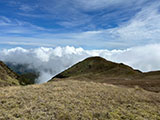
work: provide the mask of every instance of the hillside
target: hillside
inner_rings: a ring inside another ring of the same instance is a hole
[[[91,81],[96,82],[107,83],[117,85],[124,85],[130,87],[140,86],[141,87],[147,90],[158,92],[160,92],[160,76],[159,72],[142,73],[141,71],[135,70],[128,66],[121,63],[122,64],[120,64],[105,60],[104,58],[98,57],[90,57],[76,64],[70,68],[52,78],[50,81],[54,81],[58,79],[56,78],[63,80],[73,79],[83,81]]]
[[[1,61],[0,62],[0,87],[5,86],[19,85],[20,84],[18,79],[18,75],[10,69]]]
[[[73,81],[69,80],[67,81],[60,81],[45,83],[47,84],[26,86],[10,87],[0,88],[0,119],[3,120],[11,119],[15,119],[22,120],[20,119],[29,120],[160,120],[160,94],[158,93],[149,92],[137,87],[135,88],[131,88],[119,87],[112,85],[102,83],[98,83],[81,81]]]
[[[67,70],[61,73],[56,76],[49,82],[44,84],[23,86],[14,86],[17,85],[22,84],[22,81],[27,80],[26,77],[36,77],[33,75],[27,74],[23,76],[19,76],[11,70],[2,62],[0,62],[0,85],[5,87],[0,87],[0,120],[13,120],[11,119],[24,120],[160,120],[160,93],[151,92],[149,91],[154,91],[158,92],[159,88],[159,71],[153,72],[143,73],[139,71],[135,70],[128,66],[123,64],[118,64],[104,59],[99,57],[93,57],[85,60],[73,66]]]
[[[65,78],[79,76],[92,75],[89,77],[95,76],[97,74],[102,74],[106,76],[118,77],[120,78],[131,77],[129,78],[135,77],[141,75],[141,72],[133,70],[132,68],[123,64],[119,64],[109,61],[105,60],[104,58],[98,57],[92,57],[85,59],[85,60],[78,63],[67,70],[61,73],[54,77],[57,78]]]

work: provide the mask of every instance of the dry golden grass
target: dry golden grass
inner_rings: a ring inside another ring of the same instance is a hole
[[[1,61],[0,62],[0,87],[5,86],[7,86],[20,85],[18,78],[17,80],[18,76],[18,75],[9,68]]]
[[[146,91],[138,87],[134,88],[117,87],[113,85],[109,85],[105,83],[99,83],[79,81],[74,81],[71,80],[67,81],[62,81],[52,82],[40,85],[32,85],[23,87],[21,86],[0,88],[0,120],[108,120],[160,120],[160,94]]]

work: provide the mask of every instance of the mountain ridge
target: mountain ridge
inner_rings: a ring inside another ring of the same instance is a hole
[[[129,66],[126,65],[122,63],[117,63],[109,61],[103,58],[99,57],[95,56],[97,57],[90,57],[74,65],[68,69],[57,75],[54,77],[63,78],[71,77],[78,75],[89,73],[96,73],[105,72],[103,71],[111,72],[111,70],[115,71],[115,72],[119,70],[121,69],[125,70],[129,70],[127,71],[123,71],[125,72],[129,72],[135,74],[140,74],[143,72],[136,70],[135,70]],[[79,72],[78,70],[79,68]],[[113,73],[115,74],[117,73]]]
[[[131,67],[122,63],[117,63],[109,61],[103,58],[99,57],[95,56],[97,57],[90,57],[74,65],[68,69],[60,73],[52,78],[49,82],[56,80],[69,80],[71,79],[83,81],[90,81],[94,82],[107,83],[117,85],[123,85],[128,87],[132,87],[139,86],[147,90],[156,92],[160,92],[160,86],[157,84],[160,84],[160,80],[157,78],[160,78],[160,71],[153,71],[145,73],[142,72],[138,70],[135,70]]]

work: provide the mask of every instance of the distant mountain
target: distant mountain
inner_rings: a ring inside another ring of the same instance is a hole
[[[22,83],[26,85],[30,84],[34,84],[36,79],[39,77],[39,73],[36,69],[32,69],[28,67],[30,65],[26,64],[15,64],[10,62],[6,62],[6,65],[18,74],[19,74],[19,78],[21,82],[24,82]]]
[[[0,62],[0,86],[9,86],[16,85],[20,85],[20,81],[18,80],[19,76],[9,68],[1,61]]]
[[[142,72],[138,70],[134,70],[134,69],[128,66],[121,63],[120,64],[112,62],[100,57],[90,57],[76,64],[70,68],[52,78],[50,81],[61,80],[68,80],[73,79],[71,80],[90,81],[96,82],[107,83],[117,85],[124,85],[130,87],[140,86],[141,87],[147,90],[158,92],[160,91],[160,75],[158,71],[156,72],[142,73]]]
[[[59,74],[54,77],[53,79],[56,78],[80,78],[84,77],[88,79],[92,79],[92,81],[99,82],[107,81],[105,80],[108,79],[127,79],[133,79],[137,77],[142,76],[142,72],[135,70],[128,66],[121,63],[121,64],[116,63],[112,62],[100,57],[92,57],[85,59],[86,60],[80,62],[76,64],[70,68]],[[104,78],[102,79],[96,79],[98,78]]]
[[[12,62],[14,63],[10,62],[6,62],[5,64],[10,68],[13,70],[17,73],[21,75],[22,74],[30,73],[34,73],[37,71],[34,69],[29,68],[29,64],[19,64]]]
[[[0,62],[0,87],[5,86],[20,85],[26,85],[33,84],[35,83],[35,79],[38,78],[39,74],[33,70],[27,68],[27,65],[15,65],[11,63],[7,63],[7,65],[1,61]]]

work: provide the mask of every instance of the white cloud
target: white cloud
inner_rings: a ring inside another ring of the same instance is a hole
[[[8,18],[4,16],[0,16],[0,26],[5,26],[10,25],[11,22],[9,18],[8,20]]]
[[[16,48],[10,49],[5,49],[1,51],[0,52],[0,59],[3,61],[7,62],[11,62],[15,64],[27,64],[31,65],[28,67],[37,69],[41,74],[37,82],[41,83],[45,82],[55,75],[71,66],[76,63],[88,57],[93,56],[100,56],[112,61],[116,62],[121,63],[121,62],[131,66],[136,69],[142,70],[143,71],[160,70],[160,52],[159,54],[160,48],[160,44],[156,44],[152,45],[149,45],[145,46],[135,47],[123,50],[110,50],[112,51],[106,50],[85,50],[81,48],[77,48],[66,46],[68,47],[58,47],[54,49],[52,48],[44,48],[44,47],[33,49]]]
[[[134,0],[86,0],[88,1],[84,0],[72,0],[76,2],[76,4],[80,5],[83,9],[88,11],[89,9],[89,11],[94,10],[106,8],[108,7],[119,6],[119,7],[124,6],[134,5],[135,9],[137,7],[139,7],[139,5],[144,5],[142,4],[146,2],[149,0],[138,0],[140,1]]]
[[[115,28],[105,29],[94,31],[79,32],[67,33],[54,33],[54,31],[50,30],[46,30],[37,26],[32,25],[28,23],[18,22],[12,27],[8,27],[5,29],[0,30],[0,43],[3,44],[3,43],[13,45],[18,45],[39,46],[51,47],[58,46],[68,46],[66,45],[78,47],[79,46],[85,48],[92,48],[90,49],[99,48],[103,48],[112,49],[116,48],[121,49],[125,49],[131,47],[149,44],[155,44],[160,42],[160,16],[159,9],[160,3],[154,3],[153,1],[153,3],[147,6],[148,7],[143,7],[141,11],[134,16],[133,16],[131,20],[120,25]],[[6,33],[27,33],[32,35],[31,37],[5,36],[3,35],[4,31]],[[11,20],[7,19],[8,18],[3,18],[3,22],[5,21],[6,24],[12,24]],[[35,32],[37,31],[44,31],[42,32]],[[22,27],[16,27],[20,25]]]
[[[9,33],[14,34],[30,34],[30,35],[34,33],[34,34],[36,33],[40,33],[38,32],[44,31],[48,32],[49,30],[39,26],[32,24],[28,22],[22,21],[15,19],[10,19],[4,16],[0,16],[0,25],[1,29],[0,30],[0,34],[11,34]]]
[[[31,24],[27,22],[10,19],[3,16],[0,17],[0,27],[1,25],[0,34],[0,44],[6,44],[18,46],[18,45],[35,46],[55,47],[56,46],[68,46],[66,45],[78,47],[79,46],[85,48],[95,49],[100,48],[115,49],[113,48],[124,49],[136,46],[156,43],[160,43],[160,15],[159,10],[160,2],[152,2],[145,7],[146,4],[141,7],[141,11],[139,12],[128,21],[114,28],[97,30],[93,31],[78,32],[62,33],[55,32],[56,29],[47,29]],[[80,23],[79,21],[84,21],[89,22],[90,16],[88,19],[88,15],[82,15],[83,20],[79,19],[80,18],[76,16],[82,16],[77,13],[74,13],[75,17],[71,17],[77,20],[78,19],[78,22],[74,22],[74,20],[69,19],[69,25],[67,21],[62,21],[58,24],[66,24],[65,27],[67,28],[71,28],[78,23]],[[121,3],[129,3],[125,0],[101,0],[99,1],[95,0],[83,1],[78,1],[84,3],[85,3],[89,6],[91,4],[98,5],[107,2],[107,4],[115,4],[116,2]],[[51,9],[54,13],[56,9],[62,8],[70,3],[74,1],[70,1],[69,3],[62,1],[57,1],[54,9]],[[54,0],[49,0],[52,2],[50,3],[42,0],[43,2],[47,4],[45,7],[49,4],[49,8],[54,5]],[[139,4],[145,2],[146,0],[141,0],[135,4]],[[60,12],[67,12],[63,8]],[[130,4],[136,0],[131,0],[133,1],[129,1]],[[74,0],[77,5],[78,2]],[[60,8],[56,6],[60,5]],[[104,23],[106,22],[101,19]],[[61,15],[61,14],[56,13],[56,14]],[[109,14],[107,17],[111,16]],[[64,15],[71,16],[66,14]]]
[[[32,7],[28,5],[24,4],[20,5],[20,8],[18,9],[25,11],[25,12],[29,12],[34,10],[33,5]]]
[[[124,25],[123,25],[116,29],[115,30],[113,34],[119,35],[120,39],[125,40],[131,42],[138,43],[149,42],[153,43],[154,42],[159,42],[160,38],[160,23],[159,18],[160,20],[160,14],[158,10],[159,3],[153,5],[142,9],[142,11],[140,12],[132,19],[127,23]]]

